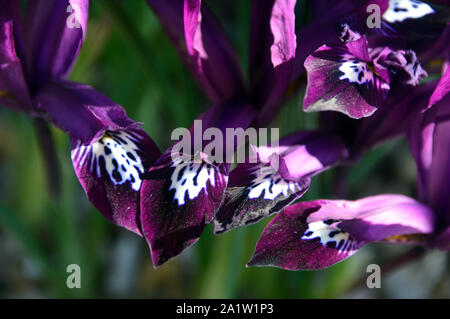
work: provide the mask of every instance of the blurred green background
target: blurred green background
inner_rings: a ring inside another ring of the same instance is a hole
[[[245,268],[260,234],[270,218],[257,224],[219,236],[213,236],[212,227],[208,226],[198,243],[155,271],[152,266],[148,249],[143,239],[109,223],[87,200],[73,171],[68,136],[52,127],[62,171],[61,200],[55,200],[49,194],[43,162],[34,128],[28,116],[0,107],[0,297],[39,298],[119,297],[130,298],[265,298],[418,297],[450,297],[450,282],[449,259],[444,253],[428,252],[426,256],[394,271],[382,275],[382,289],[368,289],[365,284],[367,264],[386,265],[411,248],[385,245],[371,245],[362,249],[351,258],[328,269],[317,271],[293,272],[270,268]],[[70,77],[74,81],[91,85],[125,107],[130,117],[140,122],[162,150],[171,145],[170,134],[175,127],[188,127],[200,112],[208,107],[209,103],[186,70],[155,17],[143,0],[126,1],[96,0],[91,3],[87,38]],[[388,192],[416,196],[415,166],[405,140],[399,139],[373,150],[359,163],[352,167],[331,170],[315,178],[311,190],[301,199],[335,198],[336,190],[344,175],[348,189],[345,195],[348,199]],[[250,0],[228,0],[224,1],[208,1],[228,33],[241,59],[243,70],[247,69],[247,46],[249,30]],[[301,109],[302,90],[284,108],[271,125],[279,127],[282,135],[301,129],[317,128],[317,115],[303,113]],[[81,268],[81,289],[68,289],[66,285],[66,266],[77,263]],[[306,23],[305,5],[298,5],[297,24]]]

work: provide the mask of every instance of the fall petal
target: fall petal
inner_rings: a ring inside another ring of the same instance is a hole
[[[167,152],[146,175],[141,192],[141,219],[144,235],[151,249],[152,260],[155,267],[160,265],[179,254],[197,241],[206,225],[210,222],[221,203],[228,179],[225,168],[207,163],[184,160],[173,162]]]
[[[322,200],[299,203],[289,207],[274,218],[267,226],[258,242],[253,256],[249,263],[250,266],[273,266],[291,270],[318,269],[328,267],[349,257],[365,244],[374,241],[380,241],[400,243],[423,242],[424,238],[419,236],[431,233],[434,229],[434,216],[431,210],[424,205],[410,198],[400,195],[380,195],[366,198],[356,201],[340,201]]]
[[[258,123],[268,123],[277,111],[286,90],[290,82],[291,73],[293,68],[296,48],[295,19],[295,14],[294,9],[296,4],[296,0],[265,0],[263,1],[253,1],[252,6],[250,41],[250,75],[252,79],[252,83],[256,83],[253,89],[255,98],[262,109],[258,119]]]
[[[153,142],[140,127],[130,127],[112,131],[107,130],[99,140],[85,146],[80,140],[72,139],[72,159],[75,171],[79,180],[89,199],[100,212],[109,220],[115,224],[141,235],[140,216],[140,190],[142,183],[142,176],[160,154]]]
[[[305,65],[308,75],[308,84],[304,102],[304,111],[339,111],[353,118],[360,118],[372,115],[384,100],[389,90],[389,79],[386,72],[381,66],[377,66],[370,60],[365,36],[358,40],[339,47],[333,47],[323,46],[305,60]]]
[[[227,189],[224,201],[214,221],[216,234],[228,231],[235,228],[249,225],[257,222],[266,217],[278,212],[300,197],[309,189],[310,181],[308,177],[294,181],[284,179],[279,172],[272,172],[268,166],[260,165],[246,165],[242,164],[231,172],[230,177],[230,183]]]
[[[341,140],[334,135],[318,131],[294,133],[280,140],[278,146],[268,146],[254,147],[255,158],[247,159],[248,163],[240,164],[231,172],[229,182],[224,201],[215,219],[215,233],[221,233],[239,227],[255,223],[268,216],[278,212],[299,198],[309,189],[311,177],[327,169],[345,159],[347,155],[347,150]]]
[[[247,266],[269,266],[276,267],[288,270],[305,270],[325,268],[330,266],[347,258],[354,254],[364,243],[356,241],[346,233],[335,227],[330,226],[331,221],[327,220],[308,224],[306,220],[309,215],[320,206],[314,202],[306,202],[289,207],[275,217],[266,227],[258,242],[253,255]]]

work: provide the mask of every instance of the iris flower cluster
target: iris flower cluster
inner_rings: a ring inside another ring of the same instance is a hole
[[[89,0],[29,0],[23,9],[19,0],[0,0],[0,104],[52,124],[68,134],[71,142],[71,157],[76,175],[89,200],[108,220],[143,237],[148,242],[154,267],[160,266],[196,242],[208,224],[214,224],[216,235],[255,223],[271,215],[276,215],[265,229],[258,242],[248,266],[274,266],[291,270],[316,269],[330,266],[349,257],[365,244],[376,242],[420,245],[429,248],[450,249],[450,192],[445,180],[450,174],[448,151],[450,144],[450,13],[447,0],[420,1],[416,0],[308,0],[311,22],[298,29],[295,16],[297,0],[253,0],[251,5],[249,48],[249,69],[246,77],[235,51],[223,28],[206,3],[199,0],[147,0],[190,73],[211,102],[211,106],[196,119],[202,121],[203,133],[209,128],[228,129],[262,128],[269,125],[292,93],[306,86],[303,108],[304,112],[319,112],[321,126],[315,130],[295,132],[267,145],[253,146],[245,161],[232,169],[229,162],[217,162],[201,151],[177,160],[171,155],[183,138],[162,152],[136,121],[129,118],[123,108],[92,87],[67,80],[67,76],[76,59],[87,31]],[[352,201],[323,199],[306,202],[298,201],[308,190],[314,176],[332,167],[355,164],[371,148],[400,135],[407,136],[418,171],[418,199],[398,194],[382,194]],[[201,149],[204,142],[192,138],[188,141],[196,149]],[[244,137],[235,144],[246,144]]]

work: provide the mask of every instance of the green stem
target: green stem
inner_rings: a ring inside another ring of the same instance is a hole
[[[53,199],[58,200],[61,194],[61,171],[60,167],[55,150],[54,140],[48,124],[45,120],[38,118],[34,118],[33,122],[41,151],[45,167],[47,177],[47,181],[49,189]]]

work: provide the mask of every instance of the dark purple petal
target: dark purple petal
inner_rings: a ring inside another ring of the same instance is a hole
[[[281,139],[278,147],[254,147],[256,160],[248,159],[246,164],[240,164],[231,172],[229,182],[224,201],[215,219],[215,233],[221,233],[239,227],[245,226],[256,222],[272,214],[277,213],[300,197],[309,189],[311,177],[331,167],[347,157],[347,152],[346,148],[340,139],[334,135],[322,132],[299,132]]]
[[[257,104],[262,107],[258,120],[261,124],[269,122],[278,109],[282,99],[289,84],[294,61],[296,47],[295,22],[295,15],[294,11],[296,0],[264,0],[262,1],[253,1],[252,6],[250,41],[250,75],[253,86],[253,94]]]
[[[0,103],[17,110],[28,111],[31,109],[31,105],[27,85],[24,77],[23,68],[16,49],[16,42],[15,35],[20,29],[20,17],[18,1],[12,0],[1,0],[0,5],[1,9],[0,14]]]
[[[111,131],[107,130],[100,139],[87,145],[83,145],[81,141],[72,139],[72,158],[75,171],[79,180],[89,199],[100,212],[109,220],[114,223],[142,236],[140,221],[140,190],[142,183],[142,177],[160,154],[155,144],[141,128],[135,126]]]
[[[359,40],[340,46],[323,46],[305,60],[308,77],[308,84],[304,102],[304,111],[339,111],[353,118],[360,118],[372,115],[384,100],[389,90],[389,79],[386,69],[370,60],[366,38],[362,36]]]
[[[50,83],[44,86],[38,93],[34,100],[37,109],[51,122],[69,135],[73,139],[80,140],[85,145],[90,144],[96,141],[103,136],[106,130],[115,130],[133,126],[138,126],[134,121],[127,117],[125,110],[120,106],[101,93],[89,86],[72,82],[65,81],[58,83]]]
[[[29,0],[26,13],[24,20],[24,34],[25,56],[27,67],[27,72],[34,89],[38,88],[41,83],[50,80],[58,80],[64,78],[68,73],[77,56],[86,33],[88,14],[89,0],[49,0],[47,1]]]
[[[289,146],[281,154],[281,155],[289,174],[286,178],[293,179],[314,176],[330,168],[347,159],[348,155],[348,151],[343,141],[337,135],[323,131],[305,131],[292,134],[285,137],[280,140],[280,146],[284,147]]]
[[[349,257],[355,253],[364,243],[357,242],[346,233],[335,227],[328,225],[329,221],[320,221],[313,224],[308,224],[306,220],[309,215],[314,211],[320,208],[320,201],[314,202],[306,202],[290,206],[275,217],[266,227],[258,242],[253,255],[247,266],[269,266],[276,267],[288,270],[307,270],[324,268],[328,267]]]
[[[228,167],[216,166],[205,162],[197,163],[193,161],[172,162],[169,156],[170,152],[165,154],[147,174],[141,192],[141,221],[144,235],[151,249],[151,255],[155,268],[177,255],[197,241],[206,225],[210,223],[221,203],[228,179],[227,174]]]
[[[309,189],[310,183],[310,179],[307,177],[293,181],[284,179],[279,172],[264,172],[271,167],[260,165],[255,165],[241,164],[230,173],[230,182],[227,188],[223,204],[217,214],[215,221],[215,233],[218,234],[240,227],[249,225],[257,222],[266,217],[278,212],[299,198]]]
[[[227,37],[210,10],[201,4],[201,0],[147,0],[148,4],[154,10],[182,58],[205,92],[213,101],[218,102],[222,101],[233,96],[243,88],[243,81],[240,66],[236,55]]]
[[[255,252],[248,266],[273,266],[291,270],[317,269],[328,267],[351,256],[362,246],[368,242],[377,241],[408,243],[423,239],[420,235],[433,232],[434,216],[430,209],[414,200],[400,195],[380,195],[362,199],[357,201],[334,201],[322,200],[299,203],[289,207],[278,215],[268,224],[256,246]]]
[[[353,157],[357,157],[379,144],[406,132],[411,121],[416,119],[422,111],[426,109],[430,95],[436,84],[435,82],[430,82],[414,87],[406,87],[401,90],[391,91],[384,105],[380,108],[371,116],[353,124],[356,128],[353,132],[349,132],[352,138],[357,138],[351,151]],[[347,128],[352,125],[343,123]]]

